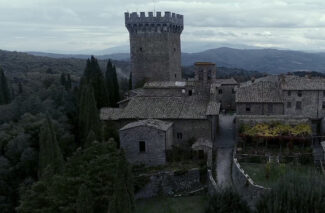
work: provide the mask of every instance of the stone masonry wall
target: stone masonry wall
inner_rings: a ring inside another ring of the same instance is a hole
[[[140,191],[135,194],[135,199],[142,199],[154,197],[161,195],[169,196],[173,196],[180,193],[188,192],[200,189],[206,186],[200,182],[200,169],[193,169],[180,174],[171,171],[165,172],[161,172],[156,174],[150,175],[145,175],[150,177],[150,182],[143,187]]]
[[[127,160],[131,163],[135,164],[140,163],[144,163],[147,165],[156,165],[165,164],[166,160],[166,156],[165,152],[166,148],[166,132],[154,128],[143,126],[132,128],[120,131],[120,139],[121,147],[124,149]],[[145,152],[140,152],[139,148],[139,144],[140,140],[145,142]]]
[[[250,110],[248,113],[246,110],[246,103],[237,103],[236,110],[238,115],[283,115],[284,113],[283,103],[273,103],[273,108],[272,112],[269,112],[268,109],[268,104],[266,103],[248,103],[250,106]]]
[[[232,167],[232,179],[233,185],[236,189],[239,194],[246,200],[251,207],[255,206],[255,204],[258,199],[261,195],[271,189],[267,188],[266,188],[259,185],[256,185],[253,181],[245,172],[240,166],[240,165],[235,157],[233,160]]]

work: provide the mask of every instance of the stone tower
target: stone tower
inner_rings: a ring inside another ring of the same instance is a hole
[[[183,16],[178,14],[167,12],[162,16],[161,12],[157,12],[154,17],[153,12],[149,12],[147,17],[144,12],[138,13],[132,12],[134,13],[125,13],[125,24],[129,32],[130,36],[131,69],[132,73],[133,87],[138,86],[148,81],[177,81],[182,79],[181,66],[181,49],[180,36],[183,30]]]

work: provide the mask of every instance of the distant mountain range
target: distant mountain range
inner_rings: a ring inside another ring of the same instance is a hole
[[[216,63],[218,67],[239,68],[237,69],[253,70],[266,73],[275,74],[299,71],[312,71],[325,72],[325,53],[311,53],[296,51],[269,49],[236,49],[224,47],[220,48],[212,49],[196,53],[182,53],[182,66],[190,66],[199,61],[207,61]],[[39,56],[45,56],[55,58],[80,58],[84,59],[89,57],[89,55],[73,55],[57,54],[37,52],[28,52],[31,54]],[[129,61],[129,53],[116,53],[118,54],[101,55],[95,56],[99,59],[106,59],[110,58],[114,60]]]

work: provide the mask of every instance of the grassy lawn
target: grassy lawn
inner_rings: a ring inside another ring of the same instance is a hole
[[[204,213],[208,200],[207,196],[202,195],[200,196],[193,196],[187,197],[171,198],[165,197],[148,199],[144,200],[140,200],[136,202],[136,213],[191,213]]]
[[[312,174],[312,175],[320,173],[313,167],[315,166],[311,165],[296,165],[296,166],[292,164],[276,164],[272,165],[268,170],[266,164],[252,163],[242,163],[244,162],[240,163],[241,166],[244,170],[253,180],[256,184],[264,186],[269,187],[276,183],[279,179],[280,178],[287,173],[292,172],[293,172],[297,175],[308,175]],[[267,178],[267,174],[269,174],[268,176]]]

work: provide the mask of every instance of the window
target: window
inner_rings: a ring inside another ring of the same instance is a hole
[[[175,78],[176,80],[177,76],[175,73]]]
[[[268,113],[273,113],[273,104],[268,104]]]
[[[139,152],[146,152],[146,150],[145,141],[139,141]]]
[[[288,96],[291,96],[291,91],[288,91]]]
[[[181,140],[182,138],[182,133],[178,132],[177,135],[177,139]]]
[[[323,101],[322,104],[322,109],[325,109],[325,101]]]
[[[235,94],[235,90],[236,89],[232,88],[232,94]]]
[[[143,48],[141,47],[139,48],[140,52],[143,52]]]
[[[298,91],[298,97],[302,97],[302,91]]]
[[[203,70],[200,70],[198,74],[199,76],[199,80],[203,80]]]
[[[223,92],[222,89],[219,89],[218,92],[220,94],[224,93]]]
[[[323,91],[323,95],[325,98],[325,91]]]
[[[207,75],[207,79],[210,80],[211,80],[211,70],[208,70]]]
[[[192,96],[192,90],[189,90],[188,93],[189,96]]]
[[[174,52],[176,52],[176,48],[174,48]]]
[[[297,101],[296,104],[296,110],[301,110],[302,108],[302,103],[299,101]]]
[[[251,105],[250,104],[246,104],[246,112],[250,112],[251,110]]]
[[[291,102],[287,102],[287,108],[291,108]]]
[[[186,90],[184,89],[182,89],[182,93],[185,94],[186,92]]]

